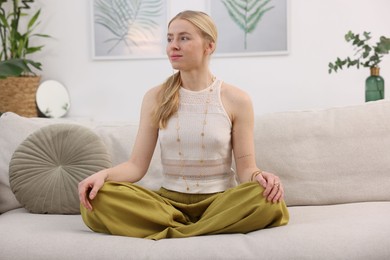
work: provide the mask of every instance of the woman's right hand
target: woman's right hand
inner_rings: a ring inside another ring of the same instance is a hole
[[[79,183],[78,188],[80,203],[88,210],[92,211],[92,207],[91,200],[93,200],[96,196],[101,187],[102,187],[107,179],[108,176],[107,169],[100,171],[88,177]]]

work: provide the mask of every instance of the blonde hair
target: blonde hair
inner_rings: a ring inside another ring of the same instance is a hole
[[[155,125],[162,129],[166,127],[168,121],[171,116],[176,113],[179,107],[179,90],[182,83],[179,71],[171,76],[162,84],[154,116],[153,118]],[[177,19],[182,19],[187,21],[191,23],[200,30],[203,37],[209,41],[216,43],[217,41],[217,29],[213,21],[206,13],[198,11],[191,11],[189,10],[181,12],[171,19],[168,25],[168,28],[172,22]]]

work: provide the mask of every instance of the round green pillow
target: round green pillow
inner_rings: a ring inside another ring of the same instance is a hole
[[[78,194],[78,183],[95,172],[110,167],[111,163],[110,157],[106,148],[100,137],[96,135],[93,131],[86,127],[74,124],[54,124],[41,128],[30,135],[18,146],[13,155],[9,165],[10,186],[18,201],[28,210],[33,213],[66,214],[76,214],[80,213],[80,206]]]

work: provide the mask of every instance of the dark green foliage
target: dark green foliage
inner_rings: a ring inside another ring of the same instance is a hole
[[[31,9],[29,4],[35,2],[32,0],[26,0],[22,1],[14,0],[8,2],[12,2],[12,10],[5,9],[11,5],[6,5],[8,0],[0,0],[0,37],[1,41],[0,56],[0,78],[4,78],[8,76],[18,76],[34,74],[33,68],[40,70],[42,64],[26,59],[26,57],[31,54],[42,50],[43,45],[37,46],[32,46],[30,43],[30,39],[34,37],[42,37],[46,38],[50,36],[42,34],[35,34],[34,31],[39,24],[40,10],[36,11],[27,22],[27,27],[23,30],[20,29],[20,20],[30,15],[23,11],[25,9]]]
[[[345,35],[345,40],[350,43],[351,43],[354,48],[355,52],[353,58],[348,57],[343,59],[338,57],[333,63],[331,62],[328,66],[329,68],[328,73],[336,72],[340,69],[342,69],[346,66],[347,68],[356,66],[357,70],[361,67],[377,67],[382,60],[383,56],[389,53],[390,49],[390,38],[383,36],[380,37],[379,42],[373,45],[368,42],[372,38],[370,32],[363,32],[363,35],[355,34],[350,31]]]

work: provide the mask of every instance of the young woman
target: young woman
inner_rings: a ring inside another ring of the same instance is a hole
[[[96,232],[151,239],[174,238],[223,233],[245,233],[260,229],[288,224],[289,215],[283,199],[284,191],[279,178],[273,174],[258,169],[255,160],[255,150],[253,140],[254,117],[251,100],[248,95],[239,89],[216,78],[209,69],[209,60],[216,47],[217,35],[216,26],[208,15],[202,12],[184,11],[175,16],[168,25],[167,44],[166,51],[173,68],[179,71],[167,79],[165,83],[146,92],[142,105],[138,134],[129,160],[112,168],[100,171],[82,181],[79,185],[79,193],[82,217],[87,226]],[[158,139],[160,143],[164,180],[160,191],[151,191],[132,183],[139,181],[146,173]],[[236,167],[236,173],[231,169],[233,154]],[[236,179],[241,183],[237,186]]]

